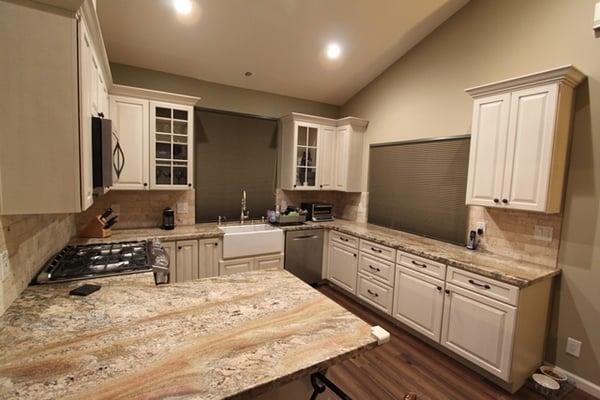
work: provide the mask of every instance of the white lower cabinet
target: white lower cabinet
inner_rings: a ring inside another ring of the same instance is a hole
[[[173,242],[163,242],[162,244],[169,257],[170,282],[181,282],[214,276],[218,276],[218,261],[220,258],[220,251],[221,247],[219,237],[214,239],[188,240]]]
[[[442,345],[482,368],[505,380],[509,379],[515,322],[516,308],[451,284],[447,284],[441,340]]]
[[[357,296],[374,307],[388,314],[392,313],[393,295],[393,288],[392,288],[381,283],[368,274],[358,273]]]
[[[219,275],[227,275],[244,272],[277,268],[283,268],[283,261],[284,257],[283,253],[277,253],[275,254],[270,254],[253,257],[236,258],[219,261]]]
[[[401,266],[396,266],[395,288],[393,311],[393,317],[415,330],[435,341],[439,341],[440,337],[444,299],[444,281],[416,272]]]
[[[358,262],[358,250],[335,242],[330,242],[329,249],[328,279],[340,287],[354,294],[356,294]]]

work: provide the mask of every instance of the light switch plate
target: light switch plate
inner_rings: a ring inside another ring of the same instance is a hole
[[[579,341],[570,337],[568,337],[566,347],[566,353],[578,358],[580,357],[581,347],[582,343]]]
[[[482,232],[482,237],[485,233],[486,229],[486,223],[482,221],[478,221],[476,224],[476,230],[478,233],[480,229]]]
[[[189,209],[188,202],[178,202],[177,205],[177,213],[181,214],[185,214],[189,212]]]
[[[551,242],[553,237],[553,227],[539,225],[535,225],[534,228],[534,239],[542,241]]]
[[[1,252],[0,255],[0,281],[4,281],[7,277],[9,273],[9,262],[8,253],[6,250]]]

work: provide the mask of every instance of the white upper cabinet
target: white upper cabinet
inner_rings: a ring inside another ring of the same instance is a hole
[[[551,213],[560,212],[563,192],[570,136],[574,89],[585,77],[581,72],[570,65],[538,73],[465,90],[474,98],[469,167],[466,204]]]
[[[193,177],[193,107],[159,102],[150,102],[150,189],[186,189],[192,187]]]
[[[193,105],[200,99],[195,97],[117,85],[113,85],[110,97],[110,114],[113,130],[113,166],[123,167],[118,177],[116,168],[113,168],[113,189],[128,190],[155,190],[188,189],[193,186],[193,145],[194,131],[193,120],[194,110]]]
[[[149,147],[148,142],[149,104],[148,100],[118,96],[110,96],[110,113],[112,121],[113,139],[113,189],[130,190],[141,190],[148,189],[148,155]]]
[[[319,190],[362,191],[362,168],[363,134],[368,122],[357,118],[350,117],[337,120],[297,113],[293,113],[282,118],[280,122],[281,138],[279,153],[281,188],[287,190]]]

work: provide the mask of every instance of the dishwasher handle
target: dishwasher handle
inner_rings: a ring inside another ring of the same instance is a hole
[[[312,239],[316,239],[319,237],[316,235],[306,235],[304,236],[300,236],[292,238],[292,240],[305,240]]]

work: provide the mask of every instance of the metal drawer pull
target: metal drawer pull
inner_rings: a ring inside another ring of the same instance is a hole
[[[380,268],[373,267],[372,265],[369,265],[369,268],[378,272],[382,271],[380,269]]]
[[[294,240],[298,240],[311,239],[315,239],[319,237],[316,235],[308,235],[306,236],[299,236],[295,238],[292,239]]]
[[[382,253],[382,250],[380,249],[376,249],[378,248],[371,247],[371,250],[378,253]]]
[[[339,237],[339,239],[345,242],[348,242],[349,240],[343,237]]]
[[[378,294],[375,292],[373,292],[369,289],[367,289],[367,292],[372,295],[376,297],[378,297]]]
[[[486,284],[482,284],[478,283],[471,279],[469,279],[469,283],[475,286],[480,287],[486,289],[491,289],[490,285]]]
[[[412,264],[413,264],[420,267],[425,268],[427,268],[427,265],[423,263],[420,263],[416,261],[412,260]]]

